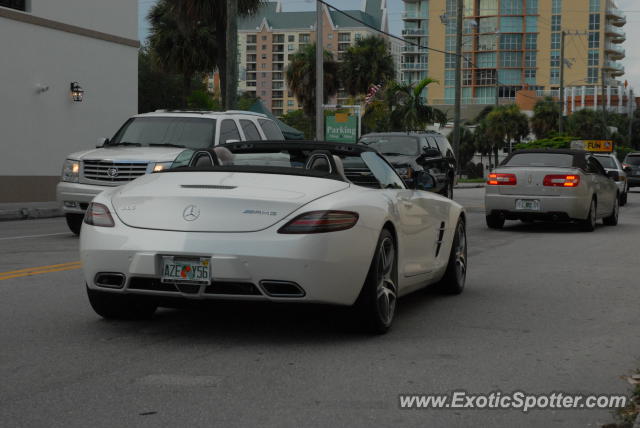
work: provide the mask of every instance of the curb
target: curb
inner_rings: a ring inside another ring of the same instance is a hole
[[[26,220],[35,219],[40,219],[60,217],[64,216],[62,209],[58,208],[17,208],[15,209],[8,209],[0,210],[0,221]]]
[[[485,186],[485,184],[483,183],[473,184],[469,183],[471,184],[459,184],[455,186],[454,185],[454,189],[461,189],[480,188],[484,188]]]

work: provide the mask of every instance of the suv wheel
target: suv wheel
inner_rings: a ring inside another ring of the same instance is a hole
[[[80,233],[81,228],[84,216],[83,214],[66,214],[66,221],[69,228],[75,235],[79,235]]]

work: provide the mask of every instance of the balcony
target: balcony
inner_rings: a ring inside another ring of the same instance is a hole
[[[411,45],[409,46],[405,46],[402,48],[402,52],[407,53],[426,53],[427,51],[426,49]]]
[[[423,28],[421,29],[403,29],[402,31],[402,35],[405,36],[427,36],[428,34],[428,30],[427,28]]]
[[[625,41],[626,39],[626,33],[622,30],[619,28],[612,25],[606,25],[605,28],[605,34],[611,37],[611,41],[615,43],[621,43]]]
[[[402,13],[402,19],[405,20],[425,20],[429,18],[428,13],[424,12],[412,11],[405,11],[403,12]]]
[[[605,51],[608,53],[610,58],[614,60],[620,60],[625,58],[626,56],[626,50],[620,46],[614,44],[608,43],[607,43],[605,47]]]
[[[428,68],[428,63],[401,63],[401,70],[406,70],[410,71],[411,70],[427,70]]]
[[[605,61],[602,68],[606,69],[611,70],[611,75],[614,76],[621,76],[625,73],[625,69],[623,65],[614,61]]]
[[[624,26],[627,22],[626,17],[623,11],[614,7],[607,9],[606,14],[607,17],[613,25],[620,27]]]

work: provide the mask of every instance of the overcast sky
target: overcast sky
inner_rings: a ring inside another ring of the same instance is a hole
[[[623,28],[627,34],[627,40],[623,45],[626,50],[627,57],[623,61],[626,73],[621,79],[627,80],[636,88],[636,92],[640,93],[640,0],[617,0],[618,7],[626,12],[628,24]],[[389,20],[392,33],[399,35],[402,28],[401,13],[403,9],[403,0],[388,0]],[[139,34],[140,40],[145,40],[148,30],[148,26],[145,19],[149,9],[157,0],[139,0]],[[283,0],[284,11],[314,10],[315,6],[315,0]],[[359,9],[362,0],[328,0],[329,3],[343,9]]]

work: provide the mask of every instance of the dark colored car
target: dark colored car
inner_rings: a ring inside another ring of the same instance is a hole
[[[634,152],[626,155],[622,165],[625,172],[626,172],[628,180],[628,187],[640,187],[640,152]]]
[[[422,132],[400,132],[372,133],[364,135],[358,143],[374,148],[385,157],[403,179],[408,187],[412,186],[414,174],[418,171],[426,171],[436,178],[436,185],[432,190],[447,197],[452,198],[456,175],[456,159],[452,148],[447,138],[437,132],[426,131]]]

